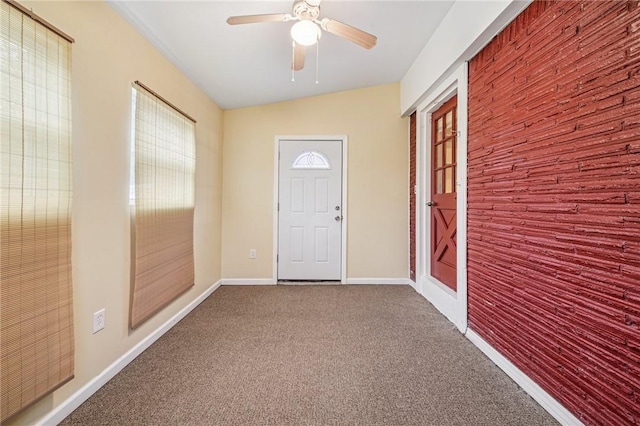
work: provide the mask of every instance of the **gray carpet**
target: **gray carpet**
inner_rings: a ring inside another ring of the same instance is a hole
[[[443,425],[537,425],[556,424],[552,418],[464,337],[424,299],[408,286],[336,286],[315,286],[222,287],[63,421],[62,425]]]

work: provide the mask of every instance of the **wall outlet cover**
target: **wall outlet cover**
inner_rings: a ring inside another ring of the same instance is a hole
[[[103,308],[93,314],[93,325],[92,329],[94,334],[99,331],[103,329],[105,326],[105,309]]]

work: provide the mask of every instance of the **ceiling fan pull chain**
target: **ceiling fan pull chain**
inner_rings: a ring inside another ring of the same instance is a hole
[[[292,64],[296,64],[295,63],[295,41],[293,41],[292,44],[292,56],[293,60]],[[292,68],[292,76],[291,81],[294,82],[295,82],[295,67],[292,65],[291,70]]]
[[[319,76],[319,37],[316,43],[316,79],[315,84],[317,84],[319,83],[319,79],[318,74]]]

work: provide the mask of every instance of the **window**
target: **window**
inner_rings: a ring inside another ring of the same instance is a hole
[[[133,275],[130,323],[131,328],[137,327],[194,284],[193,235],[193,220],[195,201],[195,122],[137,81],[133,88],[133,110],[134,122],[132,150],[132,181],[130,199],[132,203],[132,234],[133,242],[132,265]]]
[[[73,378],[74,355],[71,267],[71,113],[70,91],[71,39],[39,22],[39,18],[25,14],[19,6],[3,2],[0,6],[0,112],[1,144],[0,283],[1,421],[5,420],[45,396]]]
[[[434,148],[433,152],[434,188],[436,194],[451,193],[455,193],[456,167],[455,157],[456,155],[456,142],[457,136],[456,123],[457,119],[456,114],[456,104],[450,101],[444,106],[447,111],[438,110],[431,119],[434,121],[432,143]]]
[[[312,151],[300,153],[292,163],[291,169],[324,169],[328,170],[332,168],[331,167],[328,158],[323,154],[318,152]]]

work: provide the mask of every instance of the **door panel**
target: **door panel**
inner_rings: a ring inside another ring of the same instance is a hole
[[[315,183],[316,189],[315,194],[316,198],[315,207],[315,213],[328,213],[329,211],[328,199],[329,185],[329,180],[326,178],[316,178]]]
[[[290,202],[291,208],[291,213],[304,213],[304,178],[293,178],[290,180],[291,186],[291,190],[290,194],[291,198]]]
[[[278,264],[277,279],[282,280],[341,280],[342,212],[342,141],[280,141],[279,178],[278,245]]]
[[[429,204],[431,208],[431,240],[430,249],[431,275],[455,291],[456,287],[457,268],[456,225],[456,173],[457,109],[457,97],[454,97],[432,114],[431,123],[432,132],[431,137],[432,154],[431,171],[431,200]]]
[[[315,227],[315,263],[325,263],[329,261],[329,229],[326,227]]]
[[[300,227],[292,226],[290,229],[290,262],[303,262],[304,256],[303,257],[304,239],[304,227]]]

